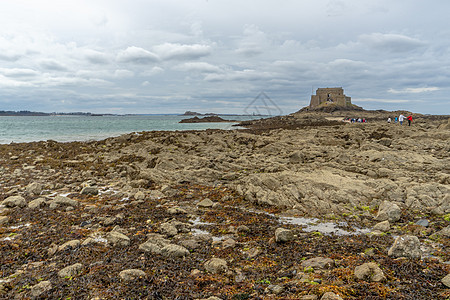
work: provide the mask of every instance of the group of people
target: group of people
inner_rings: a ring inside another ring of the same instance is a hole
[[[400,123],[401,126],[406,118],[407,122],[408,120],[408,126],[410,126],[412,122],[412,115],[410,115],[407,117],[406,117],[402,114],[398,115],[400,116],[394,118],[394,123]],[[392,122],[392,120],[389,116],[387,122],[390,123]]]
[[[355,123],[365,123],[368,121],[364,118],[346,118],[342,121],[346,122]]]

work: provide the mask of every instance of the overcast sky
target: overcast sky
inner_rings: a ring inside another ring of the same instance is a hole
[[[284,114],[294,112],[309,104],[311,93],[320,87],[343,87],[346,95],[352,97],[352,102],[367,109],[404,109],[419,113],[450,114],[450,0],[256,0],[88,0],[60,1],[27,0],[1,0],[0,5],[0,110],[25,110],[51,112],[144,113],[177,113],[189,110],[201,112],[234,113],[253,112],[258,109],[263,113],[263,101],[253,101],[263,90]],[[266,104],[276,108],[268,99]]]

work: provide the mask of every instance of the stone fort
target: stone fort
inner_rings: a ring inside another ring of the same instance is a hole
[[[311,95],[311,99],[309,107],[313,108],[330,105],[343,106],[352,106],[351,101],[351,97],[347,97],[344,93],[343,87],[337,87],[335,88],[318,88],[316,91],[316,95]]]

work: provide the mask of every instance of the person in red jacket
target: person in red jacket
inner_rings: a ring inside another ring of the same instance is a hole
[[[408,126],[410,126],[412,121],[412,117],[410,114],[407,118],[408,124]]]

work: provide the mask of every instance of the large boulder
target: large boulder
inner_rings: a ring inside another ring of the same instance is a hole
[[[22,208],[26,206],[27,204],[26,200],[21,196],[11,196],[2,201],[2,205],[12,208],[13,207],[18,207]]]
[[[403,235],[405,236],[400,236],[395,239],[394,243],[388,251],[388,255],[394,257],[404,257],[416,259],[414,258],[420,258],[422,254],[420,247],[420,243],[419,239],[415,236]]]
[[[380,221],[384,221],[395,222],[399,220],[401,216],[401,211],[400,207],[396,204],[388,201],[383,201],[379,207],[379,209],[378,213],[376,217],[376,220]]]
[[[213,258],[205,262],[204,266],[206,270],[207,271],[214,274],[224,273],[227,272],[228,268],[227,263],[225,260],[218,258]]]
[[[46,200],[43,198],[38,198],[33,200],[28,203],[28,208],[33,209],[37,209],[41,208],[46,205]]]
[[[130,243],[130,239],[125,235],[117,231],[110,231],[106,236],[107,241],[113,246],[116,247],[125,247],[129,245]]]
[[[35,182],[30,184],[26,187],[26,192],[31,195],[40,195],[43,189],[42,184]]]
[[[66,207],[70,206],[72,207],[76,207],[80,205],[78,201],[71,199],[67,197],[58,195],[50,203],[50,208],[53,209],[60,207]]]
[[[354,271],[355,277],[361,280],[363,280],[371,282],[376,282],[385,281],[386,279],[382,271],[376,263],[372,262],[370,263],[365,263],[362,265],[356,267]]]
[[[275,241],[279,243],[288,242],[293,240],[294,239],[294,235],[292,231],[284,228],[277,228],[275,231]]]
[[[190,254],[189,250],[181,246],[174,244],[170,244],[165,246],[161,249],[161,254],[167,257],[171,258],[175,258],[184,257]]]

